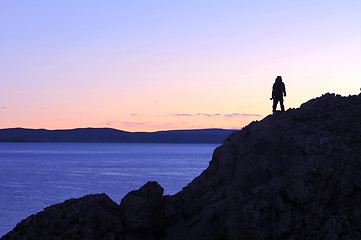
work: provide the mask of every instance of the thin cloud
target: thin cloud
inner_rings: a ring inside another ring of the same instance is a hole
[[[108,126],[137,126],[142,125],[153,124],[153,122],[136,122],[122,121],[124,122],[120,121],[107,121],[104,123]]]
[[[237,113],[233,113],[229,114],[224,114],[225,119],[226,118],[241,117],[261,117],[261,115],[257,114],[253,114]]]
[[[164,122],[166,123],[159,122],[155,122],[149,121],[145,122],[127,121],[107,121],[102,123],[111,128],[116,128],[120,129],[124,128],[127,129],[134,128],[147,129],[151,128],[160,129],[171,129],[188,128],[191,123],[183,121],[184,122]],[[201,128],[201,126],[198,127]]]
[[[130,114],[130,116],[135,117],[136,116],[140,116],[140,114],[134,113],[132,114]]]
[[[167,114],[167,116],[176,117],[205,117],[209,118],[222,117],[226,118],[243,117],[260,117],[263,116],[258,114],[242,113],[231,113],[227,114],[215,113],[198,113],[194,114],[182,113],[175,113],[173,114]]]
[[[191,123],[187,122],[168,122],[164,123],[164,125],[188,125]]]
[[[144,125],[153,124],[153,122],[122,122],[119,124],[127,126],[135,126]]]
[[[168,116],[175,117],[192,117],[196,115],[192,114],[181,113],[179,114],[167,114]]]
[[[107,121],[106,120],[105,125],[109,126],[113,126],[117,124],[118,123],[120,122],[117,121]]]
[[[240,130],[244,127],[235,126],[232,126],[228,129],[235,130]]]
[[[243,117],[252,117],[250,116],[258,117],[262,117],[262,115],[258,114],[244,114],[244,113],[240,115]]]
[[[7,107],[5,106],[0,106],[0,109],[7,109]]]
[[[211,118],[216,117],[223,115],[219,113],[214,114],[202,113],[198,113],[195,115],[200,116],[211,117],[213,117]]]

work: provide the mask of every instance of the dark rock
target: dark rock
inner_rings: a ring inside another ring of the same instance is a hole
[[[97,194],[95,195],[90,195],[77,199],[68,200],[61,204],[54,205],[44,209],[45,210],[29,217],[21,222],[10,232],[1,239],[5,239],[64,239],[114,239],[122,233],[122,227],[120,223],[120,207],[107,196],[104,194]]]
[[[158,238],[164,234],[164,219],[163,206],[163,193],[164,189],[156,182],[149,182],[139,189],[139,190],[128,193],[122,200],[120,205],[123,218],[123,223],[129,235],[136,233],[135,236],[143,235],[143,239],[154,239]]]
[[[361,239],[361,95],[345,97],[332,94],[326,94],[303,104],[300,109],[290,109],[283,113],[268,116],[261,121],[251,123],[240,131],[233,133],[215,151],[207,169],[180,192],[171,196],[163,196],[163,189],[155,182],[149,182],[141,188],[126,195],[119,206],[104,195],[93,195],[55,205],[22,221],[14,230],[5,235],[2,239],[176,239],[353,239]]]

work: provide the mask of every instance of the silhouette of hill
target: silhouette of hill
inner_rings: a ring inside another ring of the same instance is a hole
[[[361,95],[344,97],[332,94],[326,94],[303,104],[299,109],[290,109],[283,113],[268,116],[261,121],[252,123],[229,136],[220,147],[216,148],[208,168],[178,193],[174,195],[163,195],[163,188],[156,182],[149,182],[139,189],[128,193],[118,205],[104,194],[87,195],[81,198],[68,200],[63,203],[51,206],[21,222],[0,240],[25,239],[113,239],[134,240],[141,239],[156,240],[211,240],[222,239],[226,240],[243,239],[272,240],[295,239],[361,239]]]
[[[11,128],[9,129],[0,129],[0,142],[85,142],[90,143],[103,142],[116,143],[114,142],[133,143],[220,143],[235,130],[215,129],[182,130],[176,130],[152,132],[129,132],[108,128],[84,128],[65,130],[28,129],[20,128]]]

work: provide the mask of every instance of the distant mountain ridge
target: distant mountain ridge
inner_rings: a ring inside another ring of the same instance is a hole
[[[109,128],[83,128],[60,130],[32,129],[20,128],[10,128],[6,129],[0,129],[0,142],[76,142],[95,143],[99,142],[120,143],[222,143],[225,138],[226,138],[236,130],[218,129],[206,129],[184,130],[174,130],[151,132],[130,132]]]

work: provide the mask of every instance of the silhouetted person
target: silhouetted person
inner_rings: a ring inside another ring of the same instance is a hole
[[[282,77],[281,76],[277,76],[277,77],[274,84],[273,83],[272,93],[273,105],[273,113],[277,112],[276,111],[277,105],[279,101],[280,103],[282,113],[283,112],[285,111],[283,101],[283,96],[286,96],[286,92],[285,85],[282,81]]]

